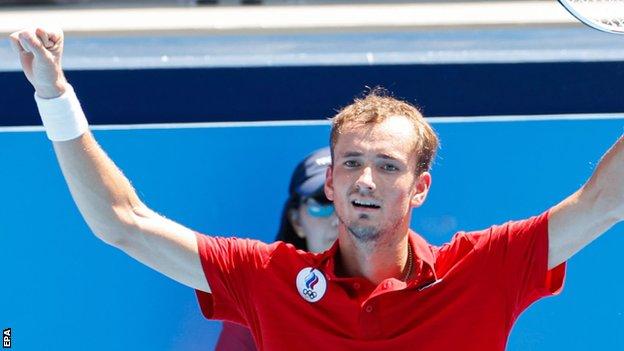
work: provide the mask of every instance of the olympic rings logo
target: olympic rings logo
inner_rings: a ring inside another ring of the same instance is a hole
[[[304,288],[302,291],[303,295],[307,296],[310,299],[315,299],[317,297],[317,293],[314,291],[310,289]]]
[[[299,271],[295,280],[296,290],[302,299],[310,303],[314,303],[322,299],[326,292],[327,286],[326,280],[322,272],[313,267],[305,267]]]

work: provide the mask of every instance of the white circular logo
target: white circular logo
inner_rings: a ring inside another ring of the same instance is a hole
[[[296,285],[299,293],[303,299],[309,302],[317,302],[323,297],[326,291],[327,285],[325,277],[319,270],[311,267],[306,267],[299,272],[296,278]]]

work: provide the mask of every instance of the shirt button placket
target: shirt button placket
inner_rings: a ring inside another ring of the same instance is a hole
[[[375,338],[381,336],[381,328],[376,304],[372,301],[368,301],[362,308],[361,321],[361,326],[364,338]]]

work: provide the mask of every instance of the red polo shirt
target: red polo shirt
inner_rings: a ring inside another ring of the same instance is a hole
[[[440,247],[432,246],[412,231],[408,236],[414,253],[414,274],[407,284],[396,279],[386,279],[376,287],[365,279],[336,277],[334,273],[334,261],[338,245],[321,254],[314,254],[294,249],[291,245],[279,242],[268,245],[255,240],[197,236],[201,261],[212,293],[196,292],[205,318],[228,320],[249,326],[260,350],[342,350],[394,350],[407,349],[430,350],[504,350],[513,323],[524,309],[541,297],[557,293],[562,287],[565,270],[565,264],[547,271],[548,243],[548,211],[540,216],[492,227],[482,231],[456,233],[451,242]],[[316,291],[321,298],[314,302],[308,302],[302,296],[301,290]],[[317,269],[315,275],[305,274],[312,268]],[[323,279],[326,287],[322,295]]]

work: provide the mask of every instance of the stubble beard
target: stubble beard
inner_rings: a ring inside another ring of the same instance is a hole
[[[391,237],[393,232],[397,231],[401,224],[400,222],[395,222],[388,228],[381,228],[377,226],[371,226],[352,224],[354,223],[348,224],[341,216],[337,216],[339,221],[357,241],[363,244],[380,244],[384,237],[388,238]],[[360,219],[365,219],[369,217],[367,214],[360,214]],[[384,235],[385,232],[389,235]]]
[[[338,216],[339,222],[347,228],[347,229],[356,240],[362,243],[369,243],[378,241],[381,236],[381,232],[379,228],[374,226],[368,226],[353,224],[347,224],[341,216]],[[365,214],[360,214],[360,218],[365,219],[369,216]]]

